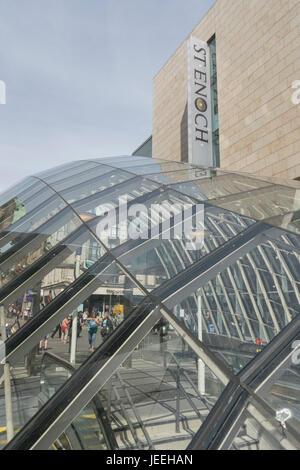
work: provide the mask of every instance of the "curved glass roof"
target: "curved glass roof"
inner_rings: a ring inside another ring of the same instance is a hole
[[[80,434],[82,448],[152,449],[300,449],[300,269],[300,183],[290,183],[238,173],[143,157],[119,156],[107,158],[71,162],[27,178],[0,196],[0,301],[9,324],[18,305],[21,312],[5,344],[4,355],[12,367],[19,367],[37,344],[68,315],[83,309],[88,299],[96,298],[104,304],[110,298],[114,318],[120,319],[110,336],[101,342],[92,354],[84,353],[74,370],[69,363],[55,363],[64,360],[58,349],[57,356],[46,353],[42,361],[42,382],[45,399],[43,407],[19,423],[21,429],[7,445],[6,449],[48,449],[51,445],[78,448],[72,430]],[[99,439],[91,444],[85,440],[89,432],[86,416],[94,416]]]

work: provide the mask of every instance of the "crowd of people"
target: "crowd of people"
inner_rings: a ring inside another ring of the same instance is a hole
[[[79,311],[77,315],[77,337],[81,336],[83,329],[87,327],[89,347],[90,351],[94,351],[97,334],[99,331],[102,340],[106,339],[123,320],[123,315],[119,314],[113,314],[113,310],[107,304],[103,313],[94,310],[90,313],[87,309],[83,311]],[[6,312],[6,325],[7,337],[9,337],[22,327],[31,317],[31,313],[28,308],[23,310],[16,304],[10,304]],[[48,349],[48,341],[50,337],[53,339],[57,333],[61,342],[64,344],[71,343],[72,331],[73,313],[64,318],[61,322],[57,324],[53,331],[42,338],[39,344],[39,349],[40,351]]]
[[[88,310],[78,312],[77,317],[77,338],[79,338],[84,328],[87,328],[89,348],[90,350],[94,352],[97,334],[99,331],[103,341],[110,335],[123,319],[121,315],[114,315],[108,305],[106,306],[103,314],[93,311],[90,314]],[[51,333],[52,340],[57,332],[60,339],[63,344],[71,343],[72,329],[73,315],[71,314],[63,319]],[[49,334],[40,342],[40,349],[47,349]]]

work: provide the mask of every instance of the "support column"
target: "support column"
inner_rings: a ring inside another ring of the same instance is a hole
[[[71,344],[70,359],[70,363],[74,365],[75,365],[76,361],[77,336],[78,311],[76,309],[73,313],[72,321],[71,340],[70,338]],[[77,279],[80,275],[80,269],[81,253],[78,251],[76,255],[75,266],[75,278]]]
[[[206,393],[205,392],[205,363],[200,359],[198,359],[198,390],[201,395]],[[203,329],[202,308],[202,301],[201,297],[200,290],[198,290],[197,299],[198,307],[198,311],[197,315],[198,319],[198,338],[201,342],[203,339]]]
[[[8,362],[4,359],[5,363],[4,364],[4,383],[5,401],[6,419],[7,441],[8,443],[14,436],[13,416],[12,401],[11,393],[10,372],[10,367]],[[3,306],[0,306],[0,316],[1,332],[2,340],[4,344],[3,349],[4,347],[4,356],[5,354],[5,342],[7,338],[6,331],[6,326],[4,308]]]

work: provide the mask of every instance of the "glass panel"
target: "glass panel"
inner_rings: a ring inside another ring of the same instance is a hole
[[[62,193],[67,191],[68,189],[81,184],[82,183],[90,183],[90,185],[94,183],[94,179],[98,178],[112,171],[109,166],[99,165],[95,163],[86,166],[88,168],[82,167],[82,171],[75,174],[71,174],[70,176],[65,175],[61,175],[61,178],[57,181],[50,183],[53,188],[57,191]]]
[[[292,419],[290,422],[296,430],[300,433],[300,372],[299,349],[298,353],[294,353],[296,358],[295,363],[291,365],[276,376],[276,380],[272,381],[259,394],[273,409],[276,414],[280,414],[281,410],[286,410],[286,420]]]
[[[8,191],[2,195],[2,199],[3,203],[0,208],[0,232],[6,232],[11,226],[11,230],[13,230],[14,224],[27,215],[45,201],[53,195],[53,192],[46,187],[43,183],[34,179],[28,178],[18,186],[19,191],[16,195],[16,190],[14,187],[14,195],[12,190]]]
[[[74,162],[64,168],[56,167],[44,176],[41,178],[46,182],[51,185],[57,184],[58,185],[60,181],[65,180],[69,180],[74,177],[89,170],[97,167],[97,164],[95,162],[85,161],[81,161],[80,163]]]
[[[77,160],[79,161],[74,161],[70,162],[60,165],[56,166],[53,168],[48,169],[38,173],[37,172],[37,176],[45,180],[47,182],[49,177],[49,181],[55,180],[56,176],[59,175],[64,175],[65,170],[66,171],[70,171],[74,170],[75,172],[79,170],[80,172],[80,168],[85,166],[86,162],[85,160]]]
[[[224,362],[226,366],[236,372],[244,368],[247,363],[258,353],[258,347],[252,339],[244,316],[237,312],[233,297],[227,289],[221,290],[220,285],[213,281],[202,288],[194,293],[195,294],[185,298],[183,292],[182,301],[173,308],[173,312],[181,322],[185,324],[190,330]],[[249,318],[248,322],[250,323],[252,328],[258,325],[258,321]],[[241,341],[240,336],[244,339]]]
[[[53,235],[53,239],[49,238],[55,245],[55,252],[56,256],[51,255],[50,250],[46,250],[43,254],[44,245],[35,253],[36,259],[29,260],[33,263],[24,268],[23,272],[19,272],[15,278],[12,278],[10,283],[2,286],[0,300],[4,302],[6,318],[10,329],[9,336],[15,333],[40,311],[65,290],[75,281],[75,270],[78,270],[77,276],[85,271],[92,266],[106,253],[103,247],[99,244],[91,233],[81,227],[68,237],[64,236],[64,230],[67,231],[67,225]],[[73,221],[71,220],[69,227],[72,226]]]
[[[83,220],[89,220],[93,216],[97,216],[104,215],[106,208],[118,207],[123,202],[127,201],[129,202],[159,188],[159,185],[144,178],[137,177],[125,182],[96,193],[76,203],[72,204],[73,207]]]
[[[169,306],[173,308],[173,313],[197,336],[201,337],[203,342],[233,369],[235,373],[240,370],[255,356],[294,318],[300,314],[299,301],[300,286],[298,280],[299,265],[298,254],[278,249],[274,240],[271,245],[263,244],[252,250],[235,262],[228,268],[217,273],[216,277],[202,286],[195,284],[193,293],[188,292],[182,287],[180,291],[181,302],[173,306],[171,290],[167,292]],[[168,267],[169,277],[175,276],[180,257],[173,264],[173,271]],[[271,257],[276,260],[276,271],[282,273],[276,275],[270,261]],[[167,255],[164,259],[164,267],[168,268]],[[210,250],[205,243],[205,251],[208,255]],[[219,224],[218,229],[223,233],[223,227]],[[236,234],[235,227],[231,225],[232,232]],[[211,237],[215,241],[212,230]]]
[[[166,185],[170,185],[175,183],[179,183],[187,181],[191,181],[204,178],[209,178],[224,174],[219,170],[211,169],[207,169],[199,167],[200,168],[193,168],[182,171],[179,170],[174,172],[165,172],[165,174],[156,174],[148,175],[147,178],[151,179],[158,182]]]
[[[282,215],[293,210],[295,211],[300,208],[300,192],[291,188],[276,186],[272,186],[272,187],[255,191],[250,191],[249,193],[239,194],[235,196],[229,196],[224,198],[220,198],[216,201],[211,203],[216,205],[257,220],[263,220],[278,215]]]
[[[93,313],[96,315],[99,325],[98,331],[95,337],[95,347],[98,347],[107,337],[107,335],[103,335],[101,330],[105,314],[108,313],[111,322],[109,334],[123,322],[143,299],[145,294],[133,283],[133,281],[124,274],[116,263],[109,264],[109,260],[104,262],[95,263],[93,267],[87,272],[88,276],[83,274],[81,283],[82,297],[82,301],[77,310],[87,313],[88,318],[82,316],[82,324],[79,332],[81,335],[78,340],[77,347],[76,364],[81,363],[88,357],[89,351],[89,342],[92,338],[89,337],[88,332],[89,319]],[[59,348],[57,354],[68,360],[68,348],[59,346],[57,342],[52,343],[52,337],[49,341],[50,346]],[[85,290],[82,285],[86,285],[90,295],[84,294]],[[74,293],[76,293],[76,286],[74,286]],[[49,311],[53,307],[49,305]],[[87,277],[87,282],[83,281]],[[62,297],[63,293],[59,295]]]
[[[279,366],[274,367],[274,364],[270,364],[269,367],[264,370],[264,374],[269,374],[268,378],[263,380],[263,383],[256,389],[256,393],[267,402],[274,411],[274,415],[276,415],[279,422],[280,422],[285,430],[287,423],[300,434],[300,334],[286,349],[286,356]]]
[[[289,433],[286,433],[285,431],[277,420],[271,416],[267,415],[265,411],[258,407],[255,401],[255,406],[249,404],[242,416],[242,424],[232,443],[231,450],[296,450],[292,442],[289,442]]]
[[[73,372],[73,368],[68,362],[64,363],[62,359],[45,353],[42,358],[41,362],[40,377],[40,391],[45,394],[48,399],[52,397],[57,391],[68,379]]]
[[[222,227],[229,238],[233,236],[228,227],[233,226],[238,233],[254,222],[216,208],[207,207],[202,204],[196,204],[187,196],[169,190],[158,189],[136,205],[134,200],[126,205],[125,203],[116,210],[107,208],[104,218],[88,222],[88,224],[106,246],[111,249],[127,242],[131,250],[135,245],[141,245],[140,250],[147,252],[152,251],[152,262],[162,265],[159,261],[160,256],[167,257],[155,252],[160,246],[164,246],[172,254],[178,250],[185,260],[186,267],[200,257],[203,249],[203,239],[207,243],[210,252],[216,248],[216,239],[220,243],[224,243],[224,235],[219,233],[218,227]],[[210,236],[212,230],[215,240]],[[177,264],[177,268],[184,266]],[[150,248],[155,245],[156,249]]]
[[[149,162],[129,164],[123,165],[122,164],[122,168],[126,169],[131,172],[138,174],[153,174],[166,171],[173,171],[182,170],[186,169],[193,168],[193,166],[187,164],[175,162],[171,162],[156,163],[151,159],[149,159]]]
[[[82,411],[72,424],[72,427],[67,429],[63,435],[53,444],[54,449],[65,450],[108,450],[95,412],[95,405],[92,401],[91,404]],[[51,398],[55,393],[66,381],[72,373],[73,367],[67,362],[65,362],[55,356],[45,353],[43,357],[41,365],[40,381],[41,387],[41,391],[45,399]],[[75,432],[76,440],[70,438]],[[77,444],[74,449],[74,444]]]
[[[146,157],[138,156],[119,156],[115,157],[109,157],[105,158],[93,159],[93,161],[113,166],[117,168],[123,168],[123,165],[130,164],[133,162],[133,165],[142,164],[148,164],[148,163],[150,159]],[[164,162],[164,160],[159,159],[155,158],[151,158],[151,162]]]
[[[114,162],[117,164],[118,168],[127,169],[131,172],[131,168],[146,166],[150,166],[152,165],[156,167],[160,165],[160,164],[165,162],[163,160],[159,161],[161,160],[156,161],[156,160],[151,158],[137,157],[131,158],[127,157],[129,158],[122,158],[117,161],[119,162]]]
[[[235,172],[236,175],[241,175],[247,177],[255,178],[257,180],[272,184],[273,185],[279,185],[284,186],[288,188],[291,188],[300,189],[300,181],[298,181],[294,179],[286,179],[274,177],[261,176],[257,175],[253,175],[250,173],[242,172],[238,171],[240,172]],[[230,173],[230,172],[226,170],[221,170],[226,173]]]
[[[288,245],[290,245],[294,248],[299,252],[300,250],[300,237],[291,233],[287,232],[282,232],[281,239],[278,241],[282,241]]]
[[[17,190],[15,185],[10,187],[10,188],[0,194],[0,204],[2,205],[7,203],[15,197],[21,199],[24,203],[27,197],[31,197],[33,193],[37,192],[37,191],[42,188],[46,186],[36,179],[31,177],[29,177],[20,181],[18,184]]]
[[[34,232],[67,206],[62,199],[58,196],[48,187],[44,188],[36,194],[32,200],[35,202],[28,201],[28,212],[18,221],[10,226],[5,235],[0,240],[0,255],[4,253],[15,245],[28,234]]]
[[[6,252],[6,256],[0,257],[1,276],[0,281],[0,287],[2,288],[8,285],[14,279],[26,270],[30,266],[37,262],[39,259],[64,240],[82,224],[78,216],[69,208],[66,208],[58,214],[48,222],[47,222],[26,237],[21,236],[14,238],[14,245]]]
[[[111,378],[99,392],[100,399],[110,420],[111,427],[120,450],[139,449],[150,449],[163,450],[185,449],[205,419],[225,387],[204,363],[200,361],[194,352],[187,348],[183,351],[183,342],[180,336],[168,324],[162,317],[152,330],[118,369],[114,373]]]
[[[201,200],[208,199],[214,199],[228,195],[248,191],[267,186],[267,183],[248,178],[239,175],[231,174],[226,175],[219,175],[216,177],[212,177],[208,179],[199,180],[172,185],[172,188]]]
[[[68,435],[71,431],[75,432],[79,442],[80,447],[76,450],[108,450],[108,447],[105,441],[104,435],[101,426],[101,422],[97,416],[95,409],[95,405],[91,402],[79,415],[72,423],[71,430],[69,427],[64,434]]]
[[[93,173],[95,175],[99,174],[93,178],[81,183],[76,184],[70,188],[60,191],[61,196],[65,199],[71,204],[79,200],[84,199],[92,195],[98,194],[98,197],[100,197],[102,192],[108,189],[118,185],[125,181],[132,179],[135,176],[129,173],[119,170],[114,170],[107,173],[101,176],[102,172],[101,169],[98,173],[96,168]]]
[[[183,226],[176,222],[176,215],[181,214],[179,206],[177,214],[174,208],[175,218],[172,220],[172,211],[166,211],[164,223],[160,227],[159,235],[150,237],[147,228],[148,222],[154,222],[151,226],[152,236],[158,226],[158,213],[152,213],[150,219],[146,211],[144,221],[141,215],[135,219],[129,220],[128,232],[125,237],[123,232],[114,240],[112,236],[106,238],[102,237],[103,242],[111,248],[120,244],[122,234],[124,239],[131,237],[126,244],[121,245],[119,258],[120,262],[150,290],[156,288],[206,255],[225,243],[225,237],[210,223],[210,219],[214,220],[217,227],[221,228],[233,225],[237,234],[246,228],[241,225],[236,225],[236,219],[231,214],[201,205],[201,208],[197,208],[199,212],[195,215],[190,210],[190,214],[185,213],[185,223],[190,222],[193,227],[194,231],[185,225]],[[169,230],[169,220],[176,225]],[[172,199],[172,193],[168,193],[170,202]],[[137,235],[133,232],[137,228]],[[249,224],[248,218],[245,223]],[[138,239],[134,240],[135,234]],[[178,229],[183,229],[181,233]]]
[[[38,375],[41,366],[42,354],[45,350],[49,350],[59,358],[67,361],[71,360],[72,324],[77,312],[77,332],[76,351],[74,360],[77,367],[87,360],[95,348],[101,345],[131,314],[145,297],[144,293],[122,272],[116,263],[111,264],[112,258],[108,257],[105,261],[96,262],[87,273],[81,265],[83,273],[69,288],[70,282],[74,280],[74,265],[68,264],[73,279],[69,279],[67,285],[63,291],[59,292],[62,282],[55,281],[56,289],[48,289],[44,285],[42,296],[38,291],[27,296],[28,306],[28,319],[21,316],[20,321],[21,329],[10,333],[11,339],[15,335],[23,345],[27,343],[27,338],[42,325],[52,319],[52,326],[49,330],[32,349],[30,353],[24,353],[24,361],[17,363],[18,369],[12,368],[12,374],[21,373],[23,378]],[[63,370],[55,369],[53,375],[50,369],[47,386],[48,388],[46,400],[60,388],[69,375]],[[37,410],[37,402],[39,398],[39,390],[35,387],[31,392],[31,398],[35,405],[19,424],[24,425],[27,421]],[[21,412],[26,403],[20,397],[22,382],[16,392],[16,399],[13,404],[14,412]],[[69,303],[73,306],[74,296],[78,296],[78,306],[74,309],[69,307]],[[55,312],[61,312],[59,320],[55,321]],[[12,346],[7,344],[7,354],[11,352]],[[51,294],[58,294],[51,299]],[[92,324],[92,320],[96,322],[96,326]],[[64,313],[65,319],[61,318]],[[63,324],[67,326],[65,330]]]
[[[290,231],[295,233],[299,235],[300,233],[300,211],[298,210],[299,211],[291,212],[281,216],[273,217],[269,218],[266,222],[270,224]]]

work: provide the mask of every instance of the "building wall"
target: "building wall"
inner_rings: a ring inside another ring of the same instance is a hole
[[[220,150],[221,168],[247,172],[263,176],[274,176],[293,179],[300,176],[300,104],[296,105],[292,103],[292,83],[300,79],[300,0],[217,0],[207,14],[190,34],[207,41],[216,34],[220,133]],[[153,85],[153,156],[170,160],[183,161],[187,159],[187,118],[186,114],[187,92],[187,46],[185,40],[155,77]]]

